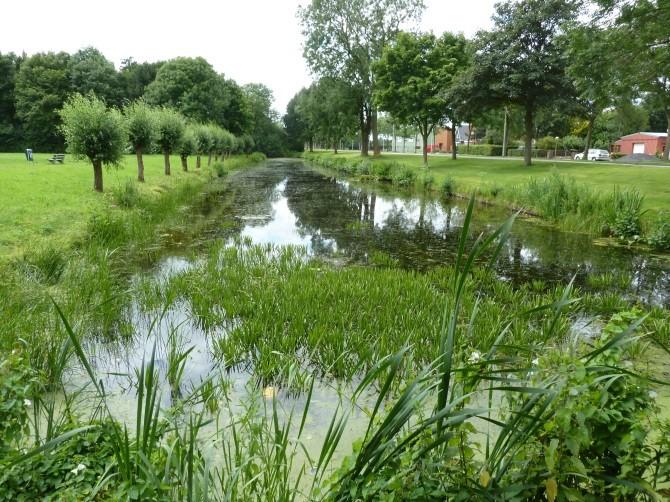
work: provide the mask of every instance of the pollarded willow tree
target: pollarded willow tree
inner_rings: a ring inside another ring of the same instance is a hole
[[[171,175],[170,154],[178,148],[185,129],[185,118],[178,112],[169,108],[162,108],[156,111],[157,133],[157,142],[160,146],[164,156],[164,163],[165,175]]]
[[[418,128],[423,140],[423,165],[428,166],[427,144],[429,133],[446,118],[449,104],[445,90],[449,88],[454,77],[462,69],[466,58],[466,41],[463,36],[446,33],[437,39],[433,34],[416,34],[402,32],[384,51],[380,60],[372,66],[377,83],[374,94],[375,104],[403,123],[412,124]]]
[[[136,153],[138,169],[138,181],[144,182],[144,172],[143,153],[149,151],[157,137],[156,111],[142,100],[139,100],[126,107],[124,111],[130,143]]]
[[[384,48],[397,34],[404,25],[410,25],[419,19],[424,7],[423,0],[312,0],[308,6],[299,10],[305,39],[304,56],[312,72],[318,76],[335,78],[347,82],[357,91],[357,109],[361,139],[361,154],[367,157],[369,136],[372,131],[373,137],[373,149],[376,154],[380,152],[376,124],[377,112],[372,99],[375,83],[372,67],[372,63],[380,58]]]
[[[194,145],[195,147],[194,152],[196,155],[196,167],[198,170],[201,166],[201,157],[210,151],[210,146],[214,143],[214,138],[212,137],[210,128],[203,124],[198,124],[193,128],[194,138],[195,140]]]
[[[186,127],[186,128],[180,142],[178,150],[179,152],[182,168],[184,172],[188,172],[188,156],[194,154],[196,150],[196,140],[195,135],[194,126],[190,125]]]
[[[108,108],[104,102],[95,96],[83,96],[77,93],[67,101],[59,113],[62,120],[61,129],[69,152],[80,158],[88,158],[92,163],[94,174],[94,191],[103,192],[103,180],[102,165],[117,165],[122,158],[128,138],[124,118],[118,110]]]
[[[524,161],[527,166],[531,165],[533,139],[535,134],[535,118],[538,110],[571,98],[575,93],[572,82],[567,73],[568,59],[566,53],[566,40],[563,35],[568,24],[575,19],[579,10],[579,0],[523,0],[515,2],[509,0],[495,5],[494,30],[479,33],[475,42],[476,51],[471,68],[460,82],[469,84],[469,91],[477,100],[470,100],[481,108],[516,105],[524,110],[525,142]]]

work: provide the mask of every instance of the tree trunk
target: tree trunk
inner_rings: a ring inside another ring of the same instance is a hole
[[[196,157],[196,168],[199,169],[201,168],[201,157],[202,156],[198,155]]]
[[[452,144],[452,160],[456,160],[457,158],[456,134],[456,127],[455,123],[452,122],[451,134]]]
[[[472,124],[470,121],[468,124],[468,135],[467,140],[466,151],[469,155],[470,152],[469,149],[471,137],[472,129]]]
[[[427,168],[428,166],[428,147],[427,143],[429,134],[427,130],[425,129],[421,131],[421,134],[423,142],[422,148],[423,160],[423,166]]]
[[[186,172],[188,171],[188,160],[187,156],[181,156],[181,162],[183,171]]]
[[[169,176],[170,174],[171,176],[170,163],[170,153],[166,150],[164,150],[164,159],[165,175]]]
[[[589,117],[587,133],[585,144],[584,155],[583,157],[585,160],[588,159],[588,151],[591,147],[592,138],[592,134],[595,120],[595,114]]]
[[[144,167],[142,154],[142,150],[140,147],[136,148],[136,153],[138,168],[138,180],[139,182],[143,182],[145,181],[144,174]]]
[[[93,189],[98,192],[103,192],[103,181],[102,164],[102,160],[93,160],[94,180],[94,184]]]
[[[361,139],[361,156],[367,157],[369,152],[369,134],[370,130],[369,127],[369,122],[366,116],[364,108],[362,107],[359,114],[360,127]]]
[[[668,161],[670,157],[670,107],[666,108],[667,128],[667,136],[665,146],[662,157],[664,161]]]
[[[334,154],[338,154],[338,144],[336,140],[335,142],[334,140],[333,145]]]
[[[208,167],[211,166],[213,154],[212,152],[209,152],[208,157]]]
[[[309,152],[311,153],[313,152],[314,142],[313,137],[310,137],[309,140]]]
[[[502,157],[507,157],[508,150],[509,136],[508,113],[507,106],[504,109],[504,125],[503,138],[502,153],[501,151]]]
[[[378,118],[377,109],[373,107],[371,115],[371,126],[373,138],[373,155],[378,157],[381,153],[381,150],[379,142],[378,129]]]
[[[533,107],[530,105],[526,105],[525,114],[525,139],[524,160],[524,164],[529,167],[532,163],[532,143],[534,131],[533,111]]]

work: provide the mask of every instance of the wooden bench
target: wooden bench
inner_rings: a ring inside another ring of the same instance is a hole
[[[52,164],[63,164],[64,160],[65,154],[55,154],[50,158],[49,157],[48,162]]]

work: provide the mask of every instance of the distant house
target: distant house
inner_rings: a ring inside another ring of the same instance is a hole
[[[429,146],[429,150],[433,152],[452,153],[452,131],[450,127],[445,127],[443,128],[437,128],[435,133],[434,144]],[[469,130],[469,125],[459,125],[456,129],[456,144],[465,144],[468,142]],[[470,137],[470,143],[472,144],[476,143],[474,137]]]
[[[630,134],[622,137],[613,144],[613,152],[626,155],[633,154],[640,154],[655,155],[664,150],[667,139],[667,133],[653,132],[637,132],[639,133]]]

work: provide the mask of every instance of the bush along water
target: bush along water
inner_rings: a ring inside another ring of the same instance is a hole
[[[573,337],[569,329],[572,313],[580,309],[579,293],[570,285],[541,294],[533,287],[517,292],[495,278],[492,267],[507,241],[513,218],[497,230],[474,239],[468,238],[475,205],[471,198],[464,220],[455,266],[428,274],[408,273],[385,261],[383,267],[338,269],[306,257],[304,249],[218,242],[196,267],[172,276],[146,279],[135,292],[139,303],[158,313],[148,329],[132,333],[149,343],[144,359],[127,377],[135,403],[132,423],[121,423],[114,412],[113,398],[96,373],[86,348],[87,326],[72,322],[59,304],[51,303],[56,323],[46,331],[54,341],[49,382],[27,355],[29,347],[20,341],[0,359],[0,500],[44,498],[110,500],[576,500],[653,500],[665,495],[670,478],[670,428],[659,412],[656,393],[666,382],[657,376],[644,374],[634,358],[641,338],[655,344],[649,317],[636,310],[609,315],[601,333],[589,341]],[[194,327],[175,327],[162,338],[156,329],[171,305],[184,304],[191,322],[206,330],[216,363],[201,380],[188,382],[185,372],[197,352],[184,335]],[[339,386],[342,399],[331,411],[316,401],[315,389],[323,383]],[[225,370],[238,363],[253,373],[243,395],[235,392]],[[84,388],[69,386],[67,367],[78,368],[90,381]],[[324,434],[310,450],[308,429],[319,416]],[[363,406],[366,412],[361,432],[352,438],[352,421]],[[604,277],[600,282],[605,289],[618,279]]]
[[[565,230],[584,232],[596,235],[616,238],[628,244],[647,242],[657,250],[669,250],[664,238],[668,227],[659,220],[650,231],[654,233],[654,238],[644,233],[643,217],[646,212],[643,208],[644,196],[636,189],[622,189],[614,185],[610,193],[598,191],[580,183],[573,178],[554,172],[543,178],[535,178],[506,190],[501,186],[494,184],[478,187],[477,194],[488,199],[504,201],[518,208],[522,208],[547,220]],[[336,171],[346,176],[354,176],[364,180],[390,182],[400,187],[415,187],[421,190],[434,189],[446,196],[456,195],[457,181],[449,175],[436,188],[432,174],[396,161],[376,160],[306,153],[302,156],[313,164]]]

